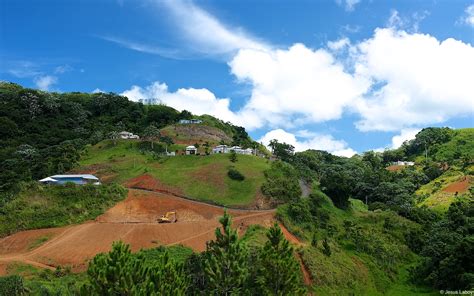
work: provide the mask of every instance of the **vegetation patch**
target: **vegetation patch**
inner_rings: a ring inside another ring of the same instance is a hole
[[[245,178],[245,176],[237,170],[234,168],[230,168],[227,173],[228,177],[232,179],[233,180],[239,181],[243,181]]]
[[[126,194],[126,190],[122,187],[116,184],[96,186],[97,185],[88,185],[78,186],[73,184],[69,184],[62,186],[57,186],[41,185],[37,183],[31,183],[26,185],[21,192],[12,199],[6,202],[0,209],[0,237],[22,230],[56,227],[79,223],[95,218],[100,215],[106,210],[125,198]]]
[[[37,238],[32,242],[29,244],[28,249],[28,250],[32,250],[40,246],[50,239],[51,236],[49,235],[45,235]]]

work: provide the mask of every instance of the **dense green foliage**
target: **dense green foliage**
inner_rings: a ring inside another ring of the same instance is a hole
[[[295,169],[289,164],[285,162],[281,161],[275,161],[271,163],[271,168],[265,171],[265,176],[266,180],[262,187],[262,192],[266,195],[273,198],[277,202],[287,202],[296,199],[300,197],[302,193],[298,181],[298,175]]]
[[[126,190],[122,187],[116,184],[96,186],[97,185],[88,185],[78,186],[71,183],[63,186],[58,186],[42,185],[35,183],[29,183],[24,185],[23,190],[11,199],[3,201],[0,207],[0,237],[22,230],[62,226],[70,224],[80,223],[95,218],[111,207],[119,201],[125,198]]]
[[[97,255],[91,262],[87,271],[88,281],[81,289],[81,295],[184,295],[188,287],[187,277],[184,272],[184,265],[174,262],[166,252],[157,260],[153,261],[154,264],[147,264],[146,256],[142,253],[132,254],[128,245],[118,242],[113,245],[112,249],[109,253]]]
[[[265,244],[260,255],[259,269],[256,276],[258,285],[258,295],[305,295],[305,290],[301,286],[298,274],[299,264],[295,258],[293,253],[293,249],[289,242],[285,239],[281,230],[276,222],[268,231],[267,236],[268,240]]]
[[[17,296],[24,295],[26,294],[26,290],[24,286],[24,283],[23,278],[17,275],[14,275],[10,276],[0,277],[0,296]]]
[[[422,246],[420,254],[424,257],[420,265],[412,271],[412,277],[415,282],[429,284],[439,289],[450,290],[470,290],[474,288],[474,201],[466,201],[464,202],[456,202],[451,205],[445,217],[430,227],[430,229]]]

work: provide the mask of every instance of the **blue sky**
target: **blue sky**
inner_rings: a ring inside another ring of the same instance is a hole
[[[245,127],[254,138],[266,142],[274,138],[294,144],[299,151],[310,148],[327,150],[336,154],[349,156],[355,152],[399,146],[403,140],[412,138],[420,128],[428,126],[474,127],[474,1],[407,1],[344,0],[310,1],[269,1],[231,0],[227,1],[141,0],[62,1],[58,0],[0,0],[0,80],[13,81],[24,86],[59,92],[78,91],[88,92],[99,91],[122,93],[133,100],[155,98],[178,109],[187,109],[197,114],[208,113]]]

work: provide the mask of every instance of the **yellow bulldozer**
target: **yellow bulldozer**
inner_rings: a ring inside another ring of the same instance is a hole
[[[171,211],[169,212],[168,212],[164,215],[163,215],[159,218],[158,219],[158,223],[173,223],[177,222],[177,212],[175,211]]]

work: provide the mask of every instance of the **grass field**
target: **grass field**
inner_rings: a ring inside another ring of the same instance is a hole
[[[228,154],[217,154],[206,156],[183,155],[154,159],[152,155],[140,152],[137,148],[136,142],[119,141],[115,146],[109,141],[104,141],[92,147],[88,148],[81,161],[81,166],[79,170],[96,173],[106,182],[117,182],[122,183],[135,177],[145,174],[149,174],[156,178],[163,184],[185,195],[198,200],[208,201],[227,206],[243,206],[252,204],[259,193],[260,188],[264,180],[264,172],[270,165],[267,160],[258,157],[245,155],[238,155],[238,160],[234,164],[230,160]],[[232,166],[245,176],[245,180],[241,181],[232,180],[227,175],[228,169]]]

